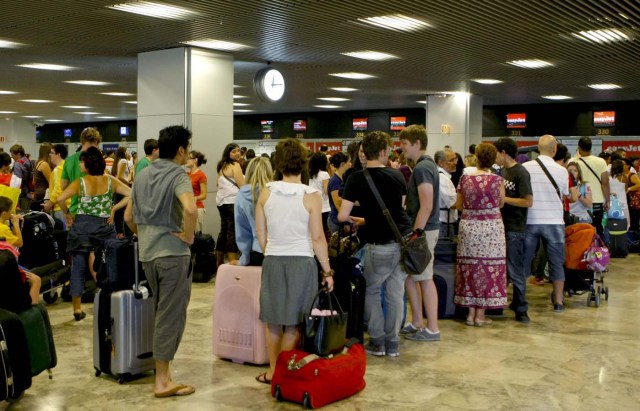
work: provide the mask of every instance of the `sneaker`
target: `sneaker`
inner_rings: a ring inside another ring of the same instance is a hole
[[[527,312],[526,311],[524,312],[517,312],[515,316],[516,321],[518,321],[526,324],[530,322],[530,319]]]
[[[408,323],[405,327],[400,330],[399,333],[400,335],[404,335],[413,334],[419,331],[419,329],[415,327],[412,323]]]
[[[413,334],[405,335],[405,339],[416,341],[440,341],[440,332],[434,333],[426,328],[424,328]]]
[[[386,349],[386,355],[390,357],[399,357],[400,354],[397,345],[388,345]]]
[[[553,309],[554,312],[559,313],[564,311],[565,309],[564,305],[562,304],[554,304]]]
[[[380,357],[385,355],[385,349],[383,346],[379,346],[374,344],[370,341],[365,345],[365,351],[371,355]]]

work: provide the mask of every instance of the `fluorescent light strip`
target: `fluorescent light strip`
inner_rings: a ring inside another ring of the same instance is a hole
[[[137,1],[137,2],[118,4],[110,6],[105,6],[108,8],[120,11],[142,15],[150,17],[169,19],[185,19],[191,17],[197,13],[190,10],[174,6],[144,1]]]
[[[575,37],[584,41],[599,43],[604,43],[630,40],[630,37],[621,31],[613,28],[611,29],[591,30],[572,33],[571,34]]]
[[[32,115],[24,115],[26,116],[22,116],[20,117],[32,119],[42,118],[44,116]]]
[[[67,106],[61,106],[62,108],[77,109],[90,109],[93,107],[89,106],[71,105]]]
[[[133,93],[117,92],[102,92],[104,93],[99,93],[103,95],[116,96],[131,96],[135,95]]]
[[[395,14],[393,15],[389,15],[365,18],[359,18],[358,21],[387,29],[398,31],[411,32],[418,31],[432,26],[424,21],[413,18],[400,14]]]
[[[417,103],[426,104],[427,104],[427,101],[426,100],[422,100],[420,101],[416,101]]]
[[[606,90],[619,89],[622,87],[618,85],[611,83],[602,83],[598,84],[591,84],[587,86],[591,88],[598,90]]]
[[[28,63],[24,64],[16,65],[19,67],[35,69],[43,70],[58,71],[70,71],[78,68],[70,66],[53,64],[41,63]]]
[[[572,99],[572,97],[564,95],[545,95],[547,96],[542,96],[542,98],[550,100],[563,100]]]
[[[395,55],[391,54],[373,51],[359,51],[357,52],[350,52],[340,53],[343,55],[356,58],[368,60],[381,61],[393,59],[398,59],[399,57]]]
[[[243,44],[225,41],[209,39],[203,40],[195,40],[183,42],[181,43],[184,44],[204,48],[216,50],[229,51],[234,51],[249,48],[249,46]]]
[[[25,100],[20,100],[18,101],[33,103],[50,103],[54,102],[52,100],[34,99],[23,99]]]
[[[475,79],[471,81],[473,81],[477,83],[482,84],[490,85],[503,83],[503,81],[495,79]]]
[[[319,100],[335,102],[338,102],[349,101],[350,99],[338,97],[323,97],[319,98],[316,98]]]
[[[76,114],[87,115],[96,115],[101,113],[95,112],[75,112]]]
[[[239,95],[233,95],[234,100],[236,98],[238,99],[247,98],[247,96]]]
[[[18,92],[5,90],[0,90],[0,95],[7,95],[18,94]]]
[[[0,111],[0,114],[17,114],[17,112],[13,111]]]
[[[112,116],[98,116],[95,118],[102,119],[115,119],[118,117]]]
[[[102,86],[111,85],[112,83],[100,81],[84,80],[73,80],[69,81],[63,81],[66,83],[79,85],[96,86]]]
[[[235,109],[232,111],[239,113],[245,113],[252,112],[255,110],[245,109]]]
[[[136,101],[122,101],[126,104],[138,105],[137,104],[139,103]]]
[[[342,78],[353,79],[367,79],[374,78],[375,76],[367,74],[354,72],[345,72],[343,73],[333,73],[329,74],[329,75]]]
[[[1,40],[0,38],[0,48],[18,48],[22,46],[23,44],[6,40]]]
[[[330,109],[337,108],[342,108],[342,106],[336,105],[314,105],[314,107]]]
[[[49,122],[62,122],[65,120],[55,119],[47,119],[44,121]]]
[[[336,91],[343,92],[352,92],[357,91],[359,90],[355,88],[343,87],[332,87],[331,89]]]
[[[532,68],[530,69],[548,67],[553,66],[553,64],[549,62],[537,59],[526,59],[524,60],[517,60],[506,62],[508,64],[523,68]]]
[[[237,107],[248,106],[251,104],[247,103],[239,103],[235,102],[234,101],[233,106]]]

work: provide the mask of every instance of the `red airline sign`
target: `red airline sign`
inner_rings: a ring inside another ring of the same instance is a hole
[[[640,153],[640,140],[603,140],[602,143],[602,151],[609,149],[613,150],[622,149],[629,153],[633,153],[636,154]]]
[[[519,128],[526,128],[526,113],[513,113],[511,114],[507,114],[507,127],[508,129]]]

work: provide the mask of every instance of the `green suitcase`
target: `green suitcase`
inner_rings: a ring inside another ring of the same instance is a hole
[[[20,319],[24,327],[27,339],[27,344],[31,361],[31,375],[35,376],[47,370],[49,374],[49,378],[52,378],[51,370],[57,365],[57,356],[48,313],[44,305],[40,304],[35,304],[29,309],[19,314]]]

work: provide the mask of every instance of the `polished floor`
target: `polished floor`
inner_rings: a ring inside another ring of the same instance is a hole
[[[511,314],[494,318],[493,324],[484,328],[470,327],[459,321],[441,320],[442,338],[440,342],[402,342],[400,358],[368,358],[365,391],[351,398],[325,408],[339,410],[398,410],[417,409],[457,410],[640,410],[640,256],[632,255],[625,259],[613,259],[605,281],[610,290],[610,298],[598,308],[588,307],[586,295],[567,298],[567,311],[557,314],[552,311],[549,298],[550,286],[528,285],[532,323],[525,325],[515,322]],[[152,394],[152,374],[123,385],[107,377],[95,378],[92,361],[92,307],[84,307],[89,314],[83,322],[72,321],[70,303],[57,302],[49,307],[59,359],[52,381],[44,374],[34,378],[33,385],[18,404],[0,403],[1,409],[16,410],[238,410],[257,409],[298,410],[300,405],[276,402],[270,395],[269,387],[253,380],[263,367],[240,365],[215,358],[212,354],[212,308],[214,285],[213,281],[208,284],[194,284],[185,336],[173,365],[174,380],[197,387],[195,395],[181,398],[155,399]]]

